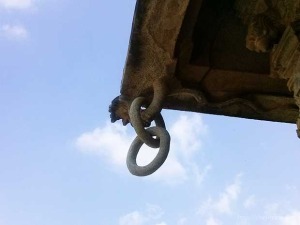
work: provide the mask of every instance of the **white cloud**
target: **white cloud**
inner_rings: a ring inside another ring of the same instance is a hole
[[[233,202],[237,200],[239,195],[241,191],[241,183],[240,179],[242,175],[243,174],[238,174],[235,179],[234,183],[228,186],[226,189],[225,193],[222,194],[220,199],[218,203],[216,204],[218,209],[220,213],[231,213],[231,207]]]
[[[6,38],[8,39],[15,40],[23,40],[28,38],[29,34],[27,30],[24,26],[19,25],[15,25],[5,24],[0,29],[0,34]]]
[[[203,203],[198,212],[203,215],[219,213],[217,214],[231,214],[232,212],[232,207],[233,203],[237,201],[238,198],[241,191],[241,181],[240,181],[242,174],[238,174],[235,179],[233,183],[227,186],[224,191],[220,194],[218,199],[214,201],[211,197],[205,202]]]
[[[148,178],[155,181],[162,181],[167,184],[171,185],[175,185],[187,180],[188,178],[187,170],[186,165],[181,162],[176,156],[175,154],[171,153],[170,153],[167,159],[161,168],[160,168],[153,174]],[[169,150],[172,151],[172,150],[173,149]]]
[[[256,199],[254,195],[249,196],[246,200],[245,199],[243,206],[244,204],[244,208],[249,209],[254,207],[256,203]]]
[[[146,213],[145,211],[146,216],[148,219],[157,220],[161,218],[163,216],[164,212],[160,206],[151,204],[147,204],[146,209]]]
[[[144,224],[146,218],[140,213],[137,211],[133,211],[135,212],[132,212],[126,215],[121,218],[120,217],[119,224],[122,225],[140,225]]]
[[[199,151],[202,145],[201,139],[201,135],[202,136],[207,133],[207,126],[204,122],[201,116],[197,114],[188,115],[184,114],[181,114],[179,118],[170,129],[170,133],[172,134],[172,138],[175,140],[176,146],[178,149],[181,156],[188,158],[193,156],[195,152]]]
[[[236,178],[234,182],[226,188],[224,192],[221,194],[219,199],[215,204],[214,206],[217,212],[227,214],[231,213],[231,207],[233,202],[237,200],[238,196],[240,193],[241,188],[241,184],[240,179],[241,175],[239,173]]]
[[[148,206],[147,204],[146,210],[142,212],[140,211],[134,211],[123,216],[119,219],[119,225],[145,225],[149,224],[164,225],[168,225],[164,222],[154,223],[162,217],[163,213],[162,209],[158,206],[149,204]]]
[[[126,155],[131,141],[133,137],[127,133],[127,127],[117,124],[106,123],[106,125],[102,128],[97,128],[91,132],[87,132],[81,135],[76,141],[76,146],[82,151],[96,154],[103,158],[111,164],[115,166],[121,166],[121,167],[125,165]]]
[[[33,5],[33,0],[0,0],[0,7],[2,7],[8,9],[21,9],[19,10],[27,9],[31,8]]]
[[[300,223],[300,211],[294,211],[285,216],[281,219],[281,224],[279,225],[299,225]]]
[[[201,151],[201,137],[206,133],[207,127],[202,120],[201,116],[197,114],[193,114],[192,116],[188,116],[181,114],[174,124],[170,127],[171,143],[170,152],[166,161],[158,171],[157,171],[148,178],[150,180],[161,181],[168,184],[174,185],[190,179],[199,183],[201,183],[211,168],[210,164],[202,170],[200,170],[194,158],[197,153]],[[135,136],[127,130],[127,127],[123,127],[118,123],[115,124],[107,123],[104,127],[97,128],[93,131],[84,133],[77,138],[76,145],[81,151],[93,153],[98,155],[105,160],[110,165],[120,167],[125,170],[124,166],[126,162],[126,156],[130,145]],[[146,165],[154,158],[158,150],[152,149],[144,145],[143,146],[137,158],[137,163],[140,165]],[[132,127],[130,131],[134,131]]]
[[[207,225],[222,225],[222,223],[215,218],[213,217],[211,217],[207,219],[206,224]]]

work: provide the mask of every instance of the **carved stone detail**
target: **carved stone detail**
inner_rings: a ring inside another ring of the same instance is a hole
[[[296,21],[300,20],[300,0],[237,0],[235,6],[238,12],[239,17],[248,25],[248,31],[246,39],[246,46],[249,50],[259,52],[266,52],[272,49],[273,45],[278,42],[282,34],[287,26],[292,25]]]
[[[274,78],[286,79],[289,90],[294,93],[295,101],[300,110],[300,44],[299,40],[300,28],[300,0],[237,0],[235,5],[239,16],[248,27],[248,31],[246,39],[246,46],[249,50],[259,52],[266,52],[272,49],[271,55],[270,76]],[[300,139],[300,111],[297,123],[298,130],[297,131],[298,136]]]
[[[270,76],[274,78],[289,79],[291,78],[293,74],[295,69],[295,65],[297,64],[299,57],[300,57],[298,47],[299,49],[299,42],[297,37],[292,27],[288,26],[283,34],[282,38],[278,44],[274,45],[271,55]],[[293,89],[289,86],[290,91]]]
[[[127,100],[121,95],[114,99],[109,107],[109,109],[111,121],[113,123],[118,120],[121,119],[124,126],[128,124],[130,121],[129,115],[128,113],[130,105],[130,101]]]
[[[279,43],[275,45],[271,54],[271,71],[270,76],[275,78],[288,79],[287,85],[290,91],[294,93],[294,97],[297,105],[300,110],[300,43],[298,38],[294,30],[291,26],[288,26],[285,31]],[[297,125],[298,129],[297,132],[300,139],[300,111],[299,116],[297,121]]]

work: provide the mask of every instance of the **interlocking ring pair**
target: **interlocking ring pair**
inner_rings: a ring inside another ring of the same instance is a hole
[[[133,175],[140,176],[146,176],[151,174],[155,172],[165,161],[168,155],[170,146],[170,136],[168,132],[165,128],[165,124],[161,115],[159,112],[155,114],[154,119],[156,126],[145,129],[143,118],[142,120],[141,108],[146,99],[142,97],[137,97],[132,103],[129,112],[131,123],[135,130],[137,134],[137,136],[132,143],[129,150],[127,157],[126,163],[129,170]],[[141,166],[137,165],[136,159],[140,149],[144,143],[153,148],[158,148],[159,146],[159,151],[155,158],[149,164],[145,166]],[[154,135],[158,138],[153,138]],[[150,122],[149,120],[145,122]]]

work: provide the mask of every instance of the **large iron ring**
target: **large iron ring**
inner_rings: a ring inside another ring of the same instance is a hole
[[[170,136],[167,130],[163,128],[159,127],[150,127],[152,128],[148,128],[145,130],[151,134],[151,135],[156,136],[159,138],[160,146],[159,151],[155,158],[154,158],[152,162],[145,166],[138,166],[136,160],[140,149],[144,143],[143,142],[138,136],[135,138],[130,147],[127,157],[126,163],[129,170],[133,175],[140,176],[146,176],[151,174],[155,172],[165,161],[168,155],[170,146]]]

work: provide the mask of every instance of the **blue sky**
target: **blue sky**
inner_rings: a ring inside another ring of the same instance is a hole
[[[300,143],[295,131],[295,125],[257,121],[163,110],[163,114],[172,137],[170,154],[165,164],[152,176],[142,178],[131,176],[125,165],[125,159],[128,148],[135,135],[132,128],[109,123],[108,106],[113,98],[119,94],[120,83],[127,50],[135,1],[129,0],[117,1],[25,0],[0,0],[0,193],[0,225],[203,225],[266,225],[300,225],[300,182],[298,174],[300,170]],[[141,164],[149,161],[156,152],[145,148],[137,159]]]

